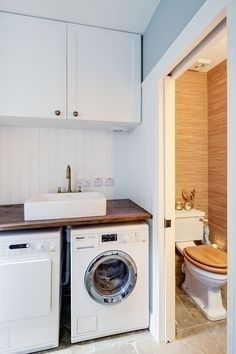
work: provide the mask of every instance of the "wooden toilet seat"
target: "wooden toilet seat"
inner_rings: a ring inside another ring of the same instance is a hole
[[[186,247],[183,252],[184,257],[191,263],[199,268],[213,273],[220,274],[227,274],[227,254],[223,251],[204,245],[199,245],[201,246]]]

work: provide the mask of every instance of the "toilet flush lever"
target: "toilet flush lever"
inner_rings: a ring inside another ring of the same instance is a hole
[[[164,228],[171,228],[171,219],[164,219]]]
[[[200,218],[199,221],[204,223],[208,223],[208,219],[206,218]]]

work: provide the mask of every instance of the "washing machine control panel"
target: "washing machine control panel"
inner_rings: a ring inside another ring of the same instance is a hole
[[[117,241],[118,239],[118,234],[116,233],[111,233],[109,234],[102,234],[101,237],[101,242],[108,242]]]
[[[140,227],[138,224],[136,229],[131,224],[131,227],[124,228],[124,227],[115,226],[114,229],[109,227],[104,227],[104,230],[100,227],[96,228],[80,229],[72,231],[72,252],[81,252],[90,251],[93,249],[97,249],[101,247],[102,249],[111,248],[115,249],[119,245],[126,245],[144,244],[148,243],[148,233],[146,227]]]
[[[107,242],[111,242],[123,244],[136,243],[140,243],[147,242],[147,240],[146,236],[143,232],[129,231],[123,231],[125,232],[114,233],[104,234],[100,234],[100,242],[101,244],[105,244]]]
[[[135,241],[135,232],[122,232],[118,233],[114,233],[100,234],[100,243],[103,244],[110,242],[113,243],[134,243]]]

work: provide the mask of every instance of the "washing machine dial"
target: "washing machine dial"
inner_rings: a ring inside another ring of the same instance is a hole
[[[43,250],[44,247],[43,244],[36,244],[34,248],[38,251]]]
[[[125,234],[122,234],[121,239],[123,242],[127,242],[129,239],[129,235]]]
[[[122,242],[126,243],[131,242],[132,242],[133,238],[132,239],[132,234],[128,233],[124,234],[126,233],[122,234],[121,238]]]
[[[56,250],[56,246],[55,245],[51,245],[49,249],[51,253],[52,252],[55,252]]]

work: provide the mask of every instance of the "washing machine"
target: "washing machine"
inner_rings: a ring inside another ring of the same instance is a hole
[[[72,343],[140,329],[148,328],[149,322],[149,271],[148,248],[148,225],[142,221],[138,223],[81,228],[71,230],[71,341]]]
[[[24,354],[51,348],[58,346],[59,336],[59,297],[60,265],[60,230],[54,231],[34,231],[0,232],[0,353],[9,354]]]

